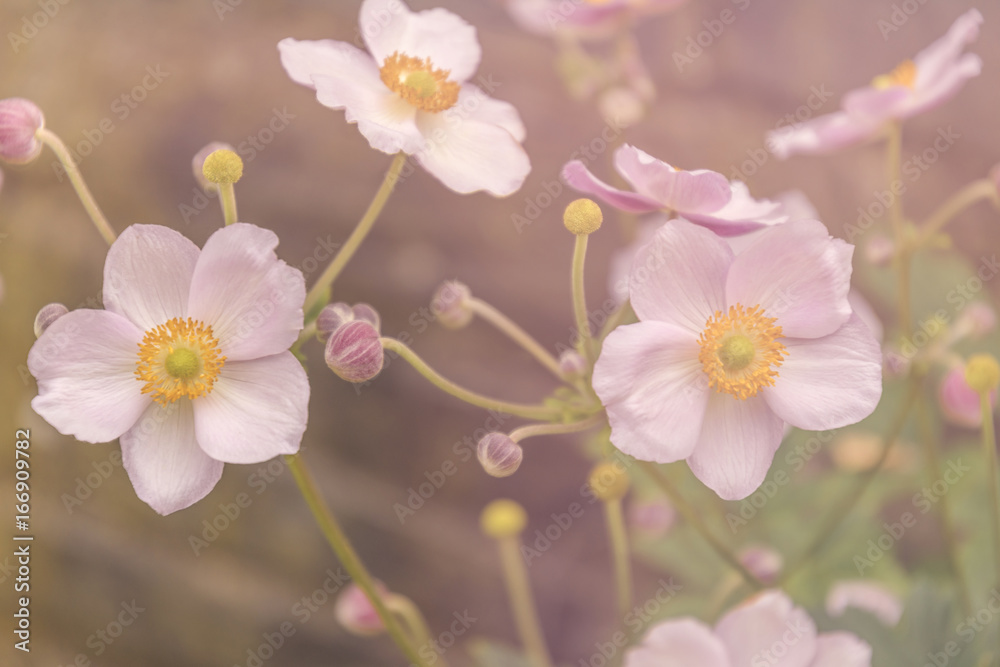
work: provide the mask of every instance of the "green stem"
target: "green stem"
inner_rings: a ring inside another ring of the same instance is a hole
[[[487,321],[532,355],[538,361],[562,381],[566,379],[560,368],[558,360],[531,336],[518,325],[494,307],[478,298],[473,298],[467,303],[472,311]]]
[[[483,408],[539,421],[551,421],[559,418],[559,411],[544,406],[514,403],[490,398],[466,389],[446,379],[435,371],[412,350],[400,341],[392,338],[384,337],[380,339],[384,349],[397,354],[406,360],[416,370],[429,381],[443,391],[470,404]]]
[[[741,575],[748,585],[755,590],[762,590],[766,586],[741,563],[739,559],[712,532],[697,513],[687,502],[658,465],[650,462],[640,462],[641,467],[670,499],[675,507],[689,524],[697,531],[721,559]]]
[[[621,498],[604,502],[609,542],[612,548],[613,564],[615,577],[619,618],[625,619],[632,609],[632,577],[629,546]]]
[[[589,235],[579,233],[576,237],[572,265],[572,293],[574,314],[579,335],[579,341],[578,350],[583,357],[593,363],[594,357],[593,341],[588,317],[584,287],[584,268]]]
[[[897,252],[894,259],[898,283],[898,313],[904,337],[908,338],[912,332],[912,317],[910,297],[910,261],[912,253],[911,242],[906,236],[904,214],[901,194],[896,194],[895,184],[901,181],[902,127],[899,122],[891,122],[889,129],[887,148],[887,166],[888,188],[892,196],[890,208],[890,220]]]
[[[410,599],[405,596],[396,594],[388,594],[385,600],[387,608],[403,620],[409,630],[415,645],[420,646],[427,645],[431,642],[430,632],[425,620],[419,609]],[[439,655],[439,664],[445,666]]]
[[[527,571],[520,552],[520,536],[508,536],[498,540],[505,582],[514,618],[522,643],[529,658],[535,667],[551,667],[551,662],[534,603]]]
[[[1000,587],[1000,469],[998,465],[993,412],[990,399],[990,391],[982,391],[980,395],[982,419],[982,443],[988,466],[988,474],[991,480],[990,488],[991,492],[991,511],[996,583]],[[998,655],[1000,655],[1000,634],[998,634]]]
[[[110,245],[117,239],[115,234],[85,182],[71,154],[59,137],[45,128],[41,128],[35,133],[36,138],[46,145],[55,153],[66,173],[84,208],[106,242]]]
[[[616,309],[608,319],[601,331],[598,339],[603,342],[606,337],[624,321],[630,309],[630,301],[626,300]]]
[[[970,183],[940,206],[920,227],[920,231],[914,244],[918,248],[926,245],[933,236],[939,232],[960,213],[970,206],[981,200],[991,200],[1000,207],[1000,197],[997,186],[992,180],[982,179]]]
[[[336,519],[325,503],[306,467],[298,454],[284,456],[300,491],[311,511],[320,529],[351,578],[362,590],[370,601],[390,636],[407,658],[416,666],[427,667],[427,664],[408,640],[395,617],[389,610],[379,594],[373,580],[354,550]]]
[[[396,155],[388,170],[380,187],[365,213],[347,240],[307,294],[304,311],[310,313],[326,289],[330,287],[364,240],[382,211],[399,179],[400,174],[406,162],[407,155],[401,152]]]
[[[568,434],[583,431],[602,424],[607,420],[603,414],[598,414],[582,421],[565,424],[556,423],[534,424],[520,427],[511,432],[508,436],[515,442],[519,442],[527,438],[544,435]]]
[[[233,183],[222,183],[217,185],[221,205],[224,217],[224,224],[228,226],[238,221],[237,209],[234,185]]]

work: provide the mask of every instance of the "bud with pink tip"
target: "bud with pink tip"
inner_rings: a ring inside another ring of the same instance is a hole
[[[205,192],[215,192],[219,189],[216,184],[209,181],[205,178],[203,170],[205,161],[211,154],[219,150],[228,150],[235,153],[237,149],[230,144],[218,141],[213,141],[208,144],[198,151],[192,160],[192,166],[194,177]]]
[[[335,602],[334,613],[338,623],[351,633],[356,635],[369,637],[378,635],[385,631],[385,626],[362,589],[354,583],[350,583],[339,596]],[[379,594],[384,598],[388,592],[384,585],[379,582],[375,582]]]
[[[465,285],[457,281],[447,281],[438,288],[431,302],[431,310],[443,326],[453,329],[458,329],[464,327],[472,320],[474,313],[469,303],[472,297],[470,289]]]
[[[44,126],[44,117],[40,109],[31,101],[21,98],[8,98],[0,101],[0,160],[16,164],[28,163],[37,158],[42,149],[42,144],[36,137],[36,132]]]
[[[990,304],[980,301],[968,303],[957,317],[953,331],[956,339],[967,336],[977,339],[984,337],[995,329],[997,324],[997,314]]]
[[[745,548],[739,552],[737,556],[742,565],[759,580],[766,585],[774,584],[784,564],[781,554],[767,547],[754,545]]]
[[[888,266],[892,261],[895,251],[895,243],[888,237],[881,234],[875,234],[870,239],[864,248],[865,257],[873,266]]]
[[[648,500],[637,500],[630,503],[628,509],[628,517],[629,523],[633,530],[647,538],[657,538],[665,536],[676,522],[677,511],[671,503],[664,499],[652,499]]]
[[[491,476],[500,478],[512,475],[519,467],[523,459],[523,450],[521,446],[507,435],[499,432],[490,432],[480,440],[477,447],[477,457],[485,471]]]
[[[963,366],[955,366],[944,376],[938,389],[938,399],[945,419],[955,425],[971,429],[979,429],[982,424],[982,413],[979,393],[970,387],[965,378],[965,370]],[[997,392],[993,391],[990,395],[991,404],[995,407],[997,403]]]
[[[60,303],[51,303],[39,310],[34,321],[34,331],[36,338],[40,337],[47,328],[58,319],[69,312],[66,306]]]
[[[376,310],[368,304],[362,303],[351,306],[343,302],[336,302],[323,308],[316,321],[318,338],[325,342],[334,331],[348,322],[359,320],[369,322],[376,330],[380,330],[380,317]]]
[[[560,370],[565,377],[571,380],[579,379],[585,376],[588,370],[587,364],[584,358],[578,353],[572,350],[566,350],[560,355],[559,362],[559,366]]]
[[[381,343],[379,331],[367,320],[353,320],[344,324],[331,333],[326,345],[325,356],[326,363],[339,377],[350,382],[358,383],[367,381],[377,376],[382,369],[384,362],[384,351]]]

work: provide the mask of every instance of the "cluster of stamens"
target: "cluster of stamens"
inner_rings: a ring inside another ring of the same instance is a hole
[[[775,367],[780,366],[788,351],[778,339],[782,336],[782,327],[775,325],[776,318],[767,318],[758,304],[748,309],[741,305],[730,306],[727,314],[719,310],[707,322],[699,338],[700,350],[699,357],[710,384],[718,392],[726,392],[742,400],[755,396],[763,387],[774,385],[774,379],[779,375]]]
[[[174,318],[146,332],[139,346],[138,360],[135,374],[144,385],[141,391],[144,395],[150,392],[157,403],[164,405],[174,402],[183,397],[193,399],[210,393],[227,357],[220,356],[219,341],[214,337],[212,327],[191,319]]]
[[[913,89],[915,86],[917,75],[917,69],[913,60],[906,60],[899,65],[888,74],[879,75],[872,81],[872,85],[877,89],[882,90],[895,86],[903,86]]]
[[[454,107],[458,101],[460,85],[448,79],[451,70],[435,69],[430,59],[418,58],[395,52],[384,61],[380,71],[380,78],[387,87],[412,105],[424,111],[435,113]]]

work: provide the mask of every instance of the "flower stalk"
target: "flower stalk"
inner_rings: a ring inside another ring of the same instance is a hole
[[[535,339],[512,320],[487,302],[477,298],[471,298],[468,303],[469,308],[477,315],[481,317],[507,336],[530,354],[561,381],[565,381],[565,376],[560,368],[558,360]]]

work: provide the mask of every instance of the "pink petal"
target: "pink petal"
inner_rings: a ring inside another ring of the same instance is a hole
[[[850,289],[852,246],[841,240],[830,237],[824,225],[817,221],[799,221],[775,226],[761,233],[753,244],[735,258],[729,272],[726,285],[726,305],[761,306],[766,316],[776,318],[786,337],[814,338],[832,333],[848,320],[852,311],[847,297]]]
[[[455,124],[446,115],[421,112],[417,117],[417,125],[427,139],[426,146],[416,153],[417,160],[424,168],[452,190],[464,194],[482,190],[499,197],[510,195],[520,188],[531,169],[529,158],[514,136],[503,127],[470,118]]]
[[[122,315],[99,310],[77,310],[68,313],[51,324],[31,348],[27,361],[28,369],[37,380],[39,394],[32,401],[33,409],[61,433],[89,442],[107,442],[115,439],[130,429],[151,401],[141,393],[142,385],[134,375],[142,332]]]
[[[860,143],[877,135],[883,131],[884,119],[853,115],[840,111],[818,117],[807,122],[783,127],[768,133],[766,142],[769,150],[779,159],[785,159],[796,154],[825,154]]]
[[[622,451],[641,460],[667,463],[686,458],[692,451],[697,441],[709,391],[698,355],[699,346],[694,334],[666,323],[651,321],[619,327],[606,338],[594,371],[593,387],[606,409],[611,427],[611,440]]]
[[[418,58],[431,60],[434,68],[450,71],[449,79],[457,83],[463,83],[475,73],[481,58],[481,50],[474,27],[455,14],[440,8],[414,13],[400,0],[365,0],[361,8],[359,23],[366,45],[380,66],[395,52]]]
[[[277,44],[282,65],[291,79],[299,84],[315,89],[313,76],[318,75],[339,78],[347,78],[356,67],[370,75],[373,70],[378,76],[378,68],[370,55],[346,42],[331,40],[298,40],[286,37]]]
[[[880,89],[873,86],[868,86],[853,90],[844,95],[841,107],[849,114],[881,121],[899,117],[901,111],[913,96],[913,91],[905,85],[893,85],[888,88]]]
[[[279,240],[274,233],[251,224],[235,223],[214,233],[206,243],[194,272],[188,315],[211,326],[227,362],[257,358],[285,351],[294,343],[303,326],[304,278],[299,270],[278,259],[274,252]]]
[[[848,300],[853,311],[867,327],[876,340],[881,343],[884,339],[884,327],[882,323],[870,302],[864,297],[862,293],[855,289],[851,289],[848,295]]]
[[[732,665],[746,666],[764,664],[785,667],[811,667],[817,650],[816,631],[815,624],[805,611],[793,605],[792,601],[781,591],[767,591],[760,594],[731,611],[721,618],[715,629],[716,635],[726,644]]]
[[[199,447],[195,437],[192,400],[182,399],[164,407],[152,402],[134,427],[121,437],[122,461],[138,497],[160,514],[165,515],[186,508],[208,495],[222,475],[223,463],[211,458]]]
[[[143,330],[149,330],[173,318],[186,315],[192,277],[200,252],[195,244],[176,231],[159,225],[132,225],[126,228],[110,248],[105,262],[103,294],[106,309],[124,316]]]
[[[195,400],[195,428],[198,441],[204,451],[216,459],[230,463],[258,463],[282,454],[297,453],[306,425],[310,390],[306,373],[297,359],[289,351],[276,355],[248,361],[226,362],[211,392]]]
[[[833,632],[819,635],[816,641],[816,656],[809,667],[871,667],[872,655],[872,649],[870,645],[852,634],[845,632]]]
[[[968,80],[977,76],[981,73],[982,61],[980,57],[974,54],[966,54],[939,77],[922,88],[918,88],[910,104],[903,112],[902,117],[907,118],[931,109],[947,101],[957,94]]]
[[[788,221],[789,216],[784,212],[782,203],[768,200],[755,200],[749,193],[747,186],[742,181],[734,181],[730,184],[731,198],[727,204],[720,209],[710,213],[683,213],[684,218],[709,229],[721,236],[730,237]]]
[[[473,84],[466,84],[461,87],[458,101],[456,106],[443,112],[454,123],[469,118],[485,123],[499,126],[506,130],[519,142],[523,142],[526,135],[525,127],[517,110],[512,104],[489,97],[482,89]]]
[[[670,165],[630,145],[624,145],[616,151],[614,159],[616,168],[638,193],[660,203],[660,207],[674,210],[682,214],[693,213],[709,213],[719,210],[729,202],[731,195],[729,182],[723,175],[707,170],[684,171],[675,169]]]
[[[835,584],[828,594],[825,605],[829,616],[840,616],[850,607],[863,610],[872,614],[888,627],[895,627],[899,622],[903,613],[903,604],[899,597],[882,585],[872,581],[859,580],[855,581],[842,581]]]
[[[726,309],[725,290],[726,276],[734,255],[725,242],[708,230],[682,220],[673,220],[661,227],[650,242],[640,249],[633,260],[630,278],[630,296],[632,305],[640,320],[659,320],[669,322],[699,334],[715,313]]]
[[[942,380],[938,390],[938,398],[943,414],[947,421],[959,426],[972,429],[979,429],[982,424],[982,414],[980,394],[970,387],[965,379],[964,366],[957,366],[946,373]],[[991,396],[991,404],[996,404],[996,391],[992,391]]]
[[[847,323],[831,335],[815,339],[787,338],[783,342],[788,352],[773,386],[764,389],[763,394],[770,408],[785,421],[799,428],[818,431],[838,428],[859,422],[873,412],[880,399],[882,391],[882,363],[881,350],[868,328],[857,315],[852,315]]]
[[[582,161],[574,160],[569,162],[563,167],[562,176],[569,186],[585,194],[593,195],[602,201],[614,207],[627,212],[636,213],[645,213],[661,209],[662,205],[657,201],[649,197],[631,192],[620,190],[609,185],[598,179],[590,172]]]
[[[731,667],[725,647],[706,625],[694,619],[682,618],[661,623],[655,626],[648,632],[640,646],[629,651],[624,658],[624,667]]]
[[[693,452],[687,461],[694,475],[725,500],[740,500],[754,492],[762,484],[783,436],[784,423],[769,407],[761,395],[741,401],[730,394],[710,391],[698,441]]]
[[[629,296],[629,279],[632,263],[640,248],[650,241],[655,234],[667,221],[666,215],[661,213],[654,213],[641,220],[634,240],[627,246],[615,252],[612,256],[608,274],[608,292],[618,305],[628,300]]]
[[[976,9],[971,9],[957,18],[946,34],[917,54],[914,59],[917,70],[916,89],[922,90],[933,82],[947,75],[948,71],[955,65],[965,47],[977,39],[980,26],[983,22],[983,15]]]

